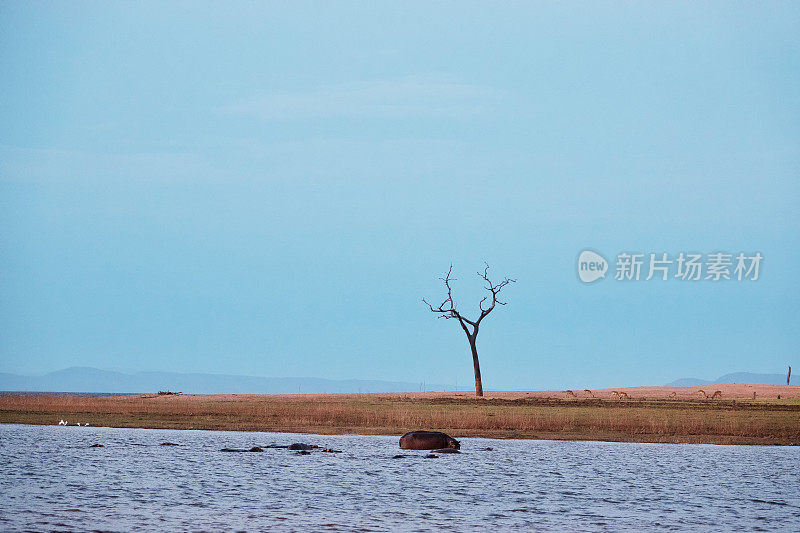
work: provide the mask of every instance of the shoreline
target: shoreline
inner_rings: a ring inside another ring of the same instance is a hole
[[[598,442],[622,444],[628,443],[637,444],[682,444],[724,446],[798,446],[800,443],[790,442],[783,443],[756,439],[744,441],[728,442],[725,438],[709,441],[709,436],[697,435],[698,439],[682,440],[666,439],[662,440],[627,438],[602,438],[604,435],[575,435],[542,433],[535,435],[520,435],[511,433],[506,435],[494,434],[489,435],[477,434],[455,434],[451,436],[460,440],[466,438],[478,438],[492,440],[515,440],[579,442]],[[392,436],[400,438],[402,433],[383,432],[331,431],[330,432],[268,429],[246,429],[189,427],[133,426],[120,426],[99,425],[87,427],[91,429],[126,429],[150,431],[168,430],[181,432],[202,431],[210,431],[256,433],[291,434],[314,436]],[[0,426],[8,425],[36,427],[45,426],[52,426],[55,424],[43,424],[24,422],[16,422],[0,421]]]
[[[692,387],[643,387],[578,391],[494,391],[479,399],[464,392],[421,393],[380,393],[301,395],[166,395],[92,396],[0,394],[0,423],[55,425],[62,419],[96,427],[254,431],[325,434],[400,435],[414,429],[440,430],[457,438],[467,437],[667,443],[800,445],[800,387],[771,385],[720,385]],[[718,398],[706,398],[696,390],[709,389],[722,391]]]

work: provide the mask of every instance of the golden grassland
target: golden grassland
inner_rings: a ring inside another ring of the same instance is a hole
[[[507,393],[488,393],[484,399],[463,393],[284,395],[137,395],[109,397],[0,394],[0,423],[57,424],[61,419],[98,426],[152,428],[295,432],[325,434],[401,434],[414,428],[443,431],[456,437],[480,437],[688,443],[797,445],[800,440],[800,387],[778,387],[784,392],[779,401],[773,389],[769,396],[762,394],[755,400],[750,397],[706,399],[681,388],[681,395],[662,390],[659,396],[638,394],[645,389],[617,389],[628,392],[629,398],[620,398],[611,391],[550,391]]]

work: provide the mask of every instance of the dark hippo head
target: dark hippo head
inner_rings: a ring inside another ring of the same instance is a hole
[[[457,440],[451,437],[449,437],[447,443],[447,448],[451,448],[453,449],[460,450],[460,442]]]

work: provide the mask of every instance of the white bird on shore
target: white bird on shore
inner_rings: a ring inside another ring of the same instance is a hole
[[[66,424],[64,420],[62,419],[61,419],[58,425],[64,425]]]

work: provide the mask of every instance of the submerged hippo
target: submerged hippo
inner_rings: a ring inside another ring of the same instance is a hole
[[[427,431],[411,431],[401,437],[399,443],[401,449],[428,450],[436,450],[445,448],[460,449],[460,443],[456,440],[444,433]]]
[[[226,452],[261,452],[265,451],[260,447],[256,446],[249,449],[240,449],[224,448],[219,451]]]
[[[294,443],[288,446],[288,450],[298,450],[305,451],[319,448],[319,446],[315,445],[311,445],[303,443]]]

